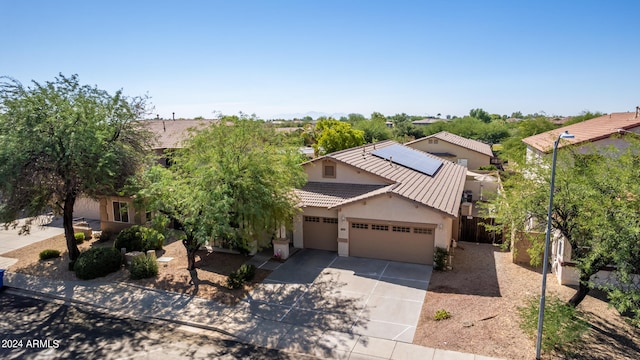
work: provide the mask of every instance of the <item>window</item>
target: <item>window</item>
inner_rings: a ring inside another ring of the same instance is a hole
[[[128,204],[125,202],[115,202],[114,200],[113,204],[114,216],[114,221],[119,222],[128,223],[129,221],[128,210]]]
[[[387,225],[380,225],[372,224],[371,227],[372,230],[384,231],[388,231],[389,230],[389,226]]]
[[[336,224],[338,224],[338,219],[336,218],[323,218],[323,223]]]
[[[368,224],[360,223],[352,223],[351,226],[351,228],[358,229],[368,229]]]
[[[429,139],[428,142],[429,144],[433,144],[433,139]]]
[[[436,139],[434,139],[434,144],[438,144],[438,140]]]
[[[408,227],[397,226],[393,226],[392,229],[393,232],[397,232],[410,233],[410,228]]]
[[[413,231],[416,234],[425,234],[430,235],[434,232],[433,231],[432,229],[424,228],[414,228]]]
[[[468,161],[467,159],[461,159],[463,158],[459,159],[458,159],[457,163],[462,166],[467,167]]]
[[[153,217],[151,211],[147,211],[145,214],[145,218],[147,222],[151,222]]]
[[[319,223],[320,222],[320,218],[319,217],[305,216],[304,217],[304,221],[307,222],[315,222]]]
[[[323,164],[323,177],[326,178],[336,178],[336,164],[331,162],[327,162]]]

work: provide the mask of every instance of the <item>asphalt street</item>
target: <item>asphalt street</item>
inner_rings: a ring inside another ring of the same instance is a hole
[[[169,323],[149,323],[132,319],[115,317],[84,305],[66,304],[56,300],[31,298],[30,294],[0,289],[0,359],[9,359],[185,359],[314,359],[300,354],[292,354],[245,344],[230,340],[221,339],[220,334],[196,328],[189,328]]]

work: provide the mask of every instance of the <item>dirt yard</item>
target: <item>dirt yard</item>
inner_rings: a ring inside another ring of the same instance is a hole
[[[197,275],[196,285],[189,284],[191,277],[190,273],[186,269],[186,251],[181,242],[176,241],[167,244],[158,256],[170,257],[174,258],[166,263],[159,263],[159,275],[154,279],[129,280],[129,271],[124,268],[119,271],[97,280],[106,281],[123,281],[143,286],[161,289],[215,300],[225,304],[234,304],[241,300],[256,284],[261,282],[271,272],[257,268],[254,280],[242,289],[232,290],[226,287],[227,276],[247,261],[249,257],[242,255],[200,251],[196,257]],[[6,257],[18,259],[18,262],[8,269],[10,271],[49,277],[53,279],[72,280],[78,280],[73,272],[68,270],[69,261],[63,234],[2,255]],[[38,256],[41,251],[46,249],[55,249],[61,251],[62,257],[52,260],[40,261]],[[78,246],[83,252],[91,247],[113,246],[113,241],[101,243],[95,240],[90,240]]]
[[[508,359],[535,359],[535,341],[526,336],[519,327],[517,308],[525,303],[526,299],[532,296],[540,296],[542,271],[511,263],[511,254],[489,244],[461,243],[454,253],[452,270],[443,272],[434,271],[414,338],[414,344]],[[585,342],[571,354],[543,354],[544,359],[640,359],[640,331],[627,324],[615,309],[608,306],[599,292],[594,292],[578,306],[590,317],[591,328]],[[547,280],[547,296],[554,294],[565,300],[570,298],[575,291],[572,287],[560,286],[552,273]],[[438,309],[445,309],[453,316],[448,320],[434,321],[433,316]]]

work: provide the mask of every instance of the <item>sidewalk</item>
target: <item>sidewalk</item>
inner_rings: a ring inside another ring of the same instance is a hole
[[[111,314],[146,321],[161,320],[213,331],[219,334],[222,339],[229,339],[264,347],[278,349],[288,352],[312,355],[322,358],[351,359],[426,359],[436,360],[453,359],[468,360],[493,359],[483,356],[423,347],[406,343],[333,331],[327,331],[270,320],[256,315],[258,303],[243,302],[234,307],[226,306],[210,300],[159,290],[140,287],[131,284],[94,281],[62,281],[27,275],[7,272],[4,277],[4,285],[10,287],[42,294],[46,296],[81,304],[102,308]]]

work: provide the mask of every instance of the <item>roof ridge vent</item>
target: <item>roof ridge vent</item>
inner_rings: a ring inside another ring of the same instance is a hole
[[[640,114],[640,106],[636,106],[635,118],[638,118]]]

